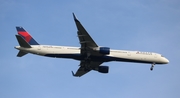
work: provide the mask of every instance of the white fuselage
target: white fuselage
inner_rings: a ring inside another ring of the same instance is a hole
[[[115,61],[131,62],[140,63],[148,63],[153,64],[151,63],[160,64],[167,64],[169,62],[168,59],[167,59],[160,54],[151,52],[144,52],[136,51],[118,50],[112,50],[111,48],[109,55],[97,56],[91,56],[92,59],[90,60],[97,61],[104,61],[102,62]],[[78,47],[73,47],[61,46],[43,45],[31,45],[32,48],[25,48],[18,46],[14,47],[17,49],[23,51],[27,53],[30,53],[43,56],[59,58],[69,58],[78,60],[82,60],[84,59],[80,53],[80,48]]]

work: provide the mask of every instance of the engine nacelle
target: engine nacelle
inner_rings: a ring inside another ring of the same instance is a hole
[[[101,73],[108,73],[109,71],[109,67],[107,66],[99,66],[97,71]]]
[[[99,53],[107,55],[110,54],[110,48],[108,47],[100,47],[93,49],[99,52]]]

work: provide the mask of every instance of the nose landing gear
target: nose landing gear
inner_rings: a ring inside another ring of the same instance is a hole
[[[153,69],[155,64],[154,62],[150,68],[151,72]]]

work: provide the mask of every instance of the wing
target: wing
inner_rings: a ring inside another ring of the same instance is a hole
[[[103,55],[93,50],[93,48],[99,47],[98,46],[88,33],[79,21],[75,16],[73,12],[73,14],[74,20],[78,30],[77,35],[78,33],[78,37],[81,45],[81,56],[82,54],[84,58],[85,59],[80,62],[80,66],[76,73],[74,74],[72,71],[73,76],[75,76],[79,77],[87,73],[92,70],[94,70],[102,64],[104,62],[97,62],[88,60],[91,55]]]
[[[100,65],[104,62],[96,62],[92,61],[89,63],[88,63],[81,61],[80,66],[76,73],[74,74],[72,70],[72,72],[73,76],[80,77],[85,74],[92,70],[95,70],[98,66],[99,68],[99,64]]]
[[[82,47],[88,47],[86,46],[91,47],[98,47],[98,46],[88,33],[79,21],[74,14],[73,12],[73,14],[74,20],[76,24],[78,31],[78,35],[81,46]]]
[[[88,33],[79,21],[75,16],[73,12],[73,14],[74,20],[76,24],[78,30],[77,35],[78,33],[78,37],[81,45],[81,54],[85,54],[89,52],[87,51],[91,51],[89,50],[94,47],[98,47],[98,46]]]

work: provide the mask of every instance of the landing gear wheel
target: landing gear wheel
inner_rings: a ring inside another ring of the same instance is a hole
[[[153,67],[151,67],[150,69],[152,72],[153,68]]]
[[[152,71],[154,67],[155,63],[153,63],[150,69]]]

